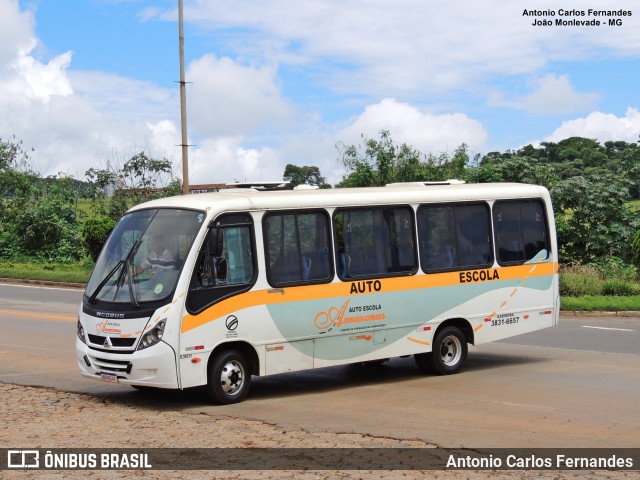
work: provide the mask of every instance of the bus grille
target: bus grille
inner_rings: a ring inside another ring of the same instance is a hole
[[[90,357],[92,363],[95,368],[100,370],[112,372],[127,373],[127,374],[131,372],[132,364],[128,361],[113,360],[94,357]]]
[[[112,347],[131,347],[135,344],[136,338],[127,338],[109,337]],[[97,335],[89,334],[89,341],[93,344],[103,346],[105,341],[106,337]]]

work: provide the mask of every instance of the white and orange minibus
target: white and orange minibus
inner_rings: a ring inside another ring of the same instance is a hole
[[[476,345],[556,325],[559,311],[558,256],[553,212],[548,191],[540,186],[517,184],[469,184],[450,182],[394,184],[383,187],[350,189],[266,191],[250,188],[159,199],[133,207],[121,218],[102,250],[84,294],[78,320],[76,347],[78,367],[84,377],[142,387],[182,389],[204,385],[214,402],[225,404],[241,401],[247,395],[252,377],[413,355],[420,369],[438,374],[454,374],[462,368],[469,344]]]

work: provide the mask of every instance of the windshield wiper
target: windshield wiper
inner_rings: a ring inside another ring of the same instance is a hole
[[[124,275],[126,275],[126,279],[129,290],[131,301],[136,307],[140,306],[137,300],[133,286],[132,281],[133,274],[131,260],[139,248],[142,242],[142,235],[141,238],[137,240],[125,258],[118,261],[114,267],[105,278],[98,286],[89,299],[89,303],[93,304],[98,295],[107,283],[120,267],[123,267],[119,276],[116,282],[116,290],[114,296],[114,301],[117,295],[121,286],[124,282]]]
[[[125,267],[127,271],[126,276],[127,274],[127,282],[131,301],[135,307],[139,308],[140,306],[135,295],[135,291],[133,287],[133,266],[128,257],[125,263]]]
[[[132,247],[126,258],[123,260],[124,266],[116,283],[116,290],[114,296],[114,302],[123,283],[126,281],[128,286],[131,303],[135,306],[139,308],[139,303],[136,297],[133,285],[133,267],[131,260],[135,255],[141,244],[143,236],[141,236]]]
[[[115,273],[122,265],[126,265],[127,260],[120,260],[109,273],[102,281],[95,290],[89,299],[89,303],[91,304],[95,303],[95,299],[106,284]]]

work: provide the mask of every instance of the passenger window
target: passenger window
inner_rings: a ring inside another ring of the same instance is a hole
[[[330,250],[330,236],[328,216],[325,211],[297,211],[299,212],[270,213],[265,216],[263,223],[268,281],[273,286],[288,286],[312,283],[321,283],[330,281],[333,275]]]
[[[521,264],[533,260],[546,260],[549,256],[548,232],[543,203],[537,200],[521,200],[517,201],[500,201],[495,203],[493,209],[493,217],[499,263],[503,265]]]
[[[488,205],[484,203],[424,205],[418,209],[418,228],[420,243],[420,252],[422,267],[425,272],[482,268],[492,265],[490,218]]]
[[[200,250],[192,277],[187,304],[189,311],[198,311],[222,298],[248,290],[255,281],[256,274],[253,232],[253,225],[251,217],[245,214],[233,214],[220,217],[214,221]]]
[[[337,247],[337,261],[339,277],[343,279],[359,277],[414,273],[417,266],[415,247],[415,231],[412,208],[407,207],[393,207],[389,208],[337,210],[334,219],[334,224]]]

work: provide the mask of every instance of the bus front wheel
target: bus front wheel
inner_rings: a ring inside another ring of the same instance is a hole
[[[420,369],[426,372],[444,375],[458,373],[462,367],[467,356],[468,348],[466,338],[462,331],[458,327],[450,326],[444,328],[438,332],[434,338],[432,351],[427,353],[415,354],[414,356],[416,363]]]
[[[236,350],[227,350],[216,355],[211,361],[209,365],[207,391],[209,398],[215,402],[221,404],[231,404],[240,402],[245,398],[249,390],[251,379],[251,375],[248,362],[244,354]]]

